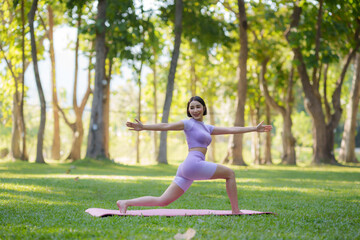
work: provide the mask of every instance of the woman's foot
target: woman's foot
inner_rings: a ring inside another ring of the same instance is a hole
[[[232,214],[239,214],[244,213],[240,210],[235,210],[237,211],[232,211]]]
[[[126,203],[126,200],[118,200],[117,203],[116,203],[120,211],[120,213],[126,213],[127,207],[128,207]]]

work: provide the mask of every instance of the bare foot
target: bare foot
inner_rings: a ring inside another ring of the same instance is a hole
[[[238,211],[232,211],[232,214],[239,214],[244,213],[240,210],[236,210]]]
[[[116,203],[120,211],[120,213],[126,213],[127,207],[128,207],[126,203],[126,200],[118,200],[117,203]]]

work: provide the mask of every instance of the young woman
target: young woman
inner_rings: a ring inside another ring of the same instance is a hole
[[[263,125],[262,122],[255,127],[216,127],[209,125],[203,123],[203,116],[207,114],[207,110],[205,102],[201,97],[195,96],[190,99],[187,105],[187,116],[191,118],[174,123],[164,123],[149,125],[145,125],[135,118],[136,123],[128,122],[126,124],[129,130],[142,131],[142,130],[161,131],[177,131],[184,130],[189,149],[189,153],[186,159],[179,167],[174,180],[164,193],[159,197],[147,196],[126,200],[121,200],[117,201],[117,205],[121,213],[125,213],[128,206],[166,206],[175,201],[186,192],[194,180],[219,179],[226,179],[226,190],[231,203],[232,213],[240,213],[238,205],[236,182],[234,171],[227,167],[211,162],[205,161],[205,155],[208,147],[212,140],[210,135],[231,134],[237,134],[251,132],[267,132],[272,129],[272,125]]]

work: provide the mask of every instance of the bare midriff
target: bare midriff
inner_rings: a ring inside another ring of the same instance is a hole
[[[200,151],[201,152],[205,155],[206,155],[207,149],[208,148],[197,147],[189,149],[189,153],[191,151]]]

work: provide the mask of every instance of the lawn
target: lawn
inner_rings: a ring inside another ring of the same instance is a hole
[[[0,239],[173,239],[177,233],[184,233],[189,227],[196,231],[195,239],[360,239],[360,166],[337,167],[333,166],[309,167],[271,166],[232,167],[236,171],[241,209],[276,212],[278,215],[244,216],[152,217],[119,217],[95,218],[83,212],[88,208],[93,207],[116,209],[116,200],[137,197],[144,195],[160,195],[171,182],[176,172],[177,165],[154,165],[144,166],[116,165],[109,162],[104,163],[86,160],[69,164],[50,164],[46,165],[18,162],[0,162]],[[166,208],[211,209],[230,209],[230,205],[226,194],[224,180],[195,182],[186,194]]]

